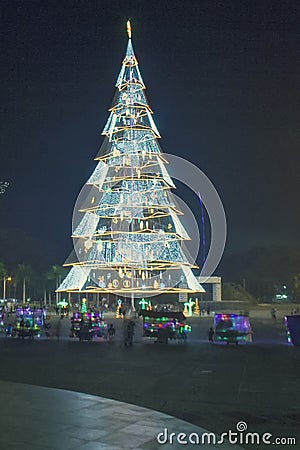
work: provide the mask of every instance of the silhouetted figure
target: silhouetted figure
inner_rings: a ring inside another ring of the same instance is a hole
[[[111,324],[108,330],[108,334],[109,340],[112,340],[115,335],[115,327],[114,329],[113,324]]]
[[[132,346],[133,344],[133,340],[135,323],[131,320],[130,320],[125,330],[125,334],[124,339],[125,337],[124,345],[127,346]]]
[[[212,327],[211,327],[208,332],[208,338],[209,342],[211,342],[212,344],[214,336],[214,331]]]
[[[56,325],[56,326],[55,334],[58,341],[60,339],[61,331],[61,321],[58,321]]]
[[[271,315],[272,317],[276,322],[277,318],[277,312],[276,308],[272,308],[271,311]]]

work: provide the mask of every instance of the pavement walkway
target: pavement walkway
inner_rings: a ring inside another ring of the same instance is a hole
[[[6,382],[0,381],[0,395],[2,406],[0,418],[0,448],[8,450],[66,450],[70,449],[87,450],[120,450],[133,449],[137,450],[195,448],[194,444],[180,444],[177,440],[178,433],[186,433],[187,437],[182,437],[178,439],[184,440],[190,438],[195,442],[195,434],[201,437],[205,430],[189,423],[159,412],[129,404],[100,397],[76,392],[17,383]],[[224,444],[220,445],[204,444],[200,442],[201,448],[210,450],[219,449],[225,450],[242,448],[235,445]],[[170,433],[177,433],[170,445]],[[160,434],[160,444],[156,438]]]

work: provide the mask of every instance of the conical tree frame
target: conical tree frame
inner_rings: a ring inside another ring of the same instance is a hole
[[[132,44],[130,30],[126,52],[116,84],[117,89],[107,122],[102,133],[105,137],[96,160],[97,166],[85,186],[83,199],[80,200],[72,235],[75,249],[64,264],[72,268],[57,290],[59,291],[90,293],[100,293],[111,292],[117,295],[131,295],[140,296],[182,292],[205,292],[191,271],[195,266],[183,248],[184,241],[190,239],[180,220],[182,213],[176,205],[171,191],[175,186],[166,168],[167,163],[160,149],[158,142],[160,135],[153,119],[153,113],[148,104],[145,94],[146,87],[141,76]]]

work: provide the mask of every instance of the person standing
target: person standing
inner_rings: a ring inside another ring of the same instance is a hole
[[[108,330],[108,334],[109,340],[112,340],[115,335],[115,327],[114,329],[113,324],[111,324]]]
[[[124,330],[124,345],[127,346],[132,346],[133,344],[133,340],[135,323],[131,320],[130,320]]]
[[[131,346],[133,345],[133,341],[134,331],[135,323],[131,320],[130,319],[128,326],[127,331],[128,329],[128,345]]]
[[[276,321],[277,319],[277,312],[276,308],[272,308],[271,313],[272,318]]]
[[[208,338],[209,342],[213,343],[214,333],[214,331],[212,327],[211,327],[208,332]]]
[[[61,320],[58,320],[56,326],[56,330],[55,334],[58,341],[60,339],[61,331]]]

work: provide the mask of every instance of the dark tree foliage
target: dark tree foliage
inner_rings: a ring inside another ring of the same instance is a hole
[[[295,276],[300,273],[300,245],[283,245],[281,246],[275,246],[254,248],[246,252],[234,255],[224,256],[219,270],[225,281],[232,281],[241,284],[245,283],[247,291],[258,298],[271,297],[280,290],[283,285],[287,286],[287,292],[297,300]]]

